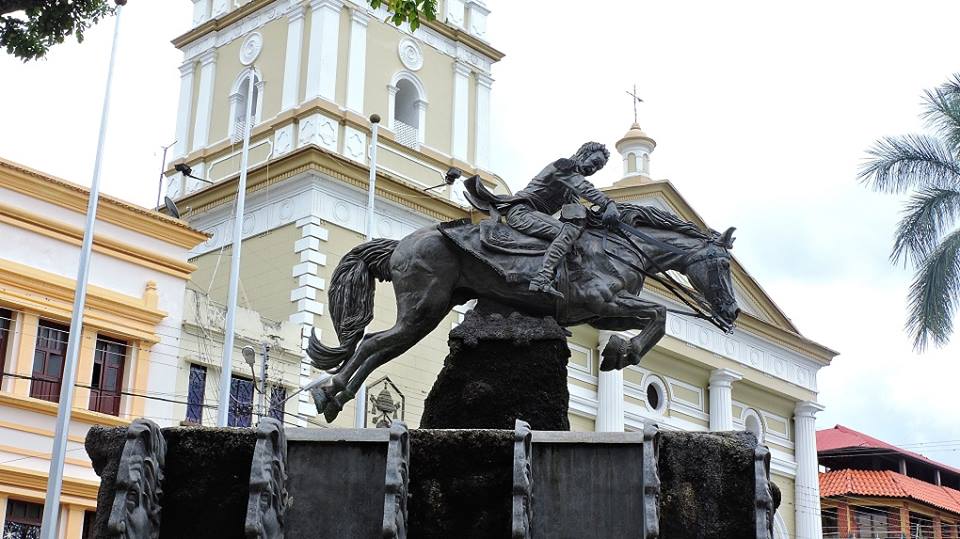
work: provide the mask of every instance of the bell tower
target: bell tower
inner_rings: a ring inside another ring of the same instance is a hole
[[[634,178],[642,183],[651,181],[650,164],[650,155],[656,147],[656,141],[648,135],[640,128],[639,124],[635,122],[622,138],[615,144],[617,151],[621,154],[623,163],[623,179]]]

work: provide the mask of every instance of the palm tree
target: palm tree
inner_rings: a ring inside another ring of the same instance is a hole
[[[912,338],[915,351],[923,351],[931,341],[938,347],[948,342],[953,328],[953,317],[960,294],[960,229],[955,226],[960,215],[960,74],[956,74],[940,87],[924,91],[922,116],[931,133],[887,137],[877,141],[868,151],[868,157],[859,170],[859,180],[875,191],[890,193],[910,193],[894,236],[894,244],[890,259],[892,263],[912,266],[916,273],[909,289],[906,329]]]

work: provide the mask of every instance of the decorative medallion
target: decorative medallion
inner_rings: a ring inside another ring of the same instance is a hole
[[[413,39],[405,38],[400,41],[398,50],[400,59],[403,65],[408,69],[412,71],[418,71],[423,65],[423,55],[419,45]]]
[[[371,420],[377,428],[390,428],[392,423],[397,420],[403,420],[405,411],[405,397],[391,380],[386,375],[367,387],[369,397],[368,410]]]
[[[262,35],[258,32],[253,32],[245,39],[240,49],[239,58],[241,63],[246,66],[251,65],[258,57],[262,49],[263,40]]]

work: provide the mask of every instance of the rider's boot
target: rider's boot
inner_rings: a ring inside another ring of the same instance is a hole
[[[529,287],[530,291],[540,291],[554,296],[560,299],[564,298],[563,294],[554,287],[554,278],[557,267],[566,255],[579,235],[580,229],[571,223],[565,223],[557,236],[548,248],[544,256],[543,266],[536,276],[531,280]]]

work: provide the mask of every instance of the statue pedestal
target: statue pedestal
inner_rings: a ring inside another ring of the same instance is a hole
[[[565,338],[570,334],[551,318],[537,318],[524,315],[498,305],[481,301],[476,308],[467,313],[463,322],[449,333],[450,352],[441,371],[426,400],[420,428],[441,429],[512,429],[516,418],[528,422],[534,430],[569,430],[568,410],[567,363],[570,353]]]

